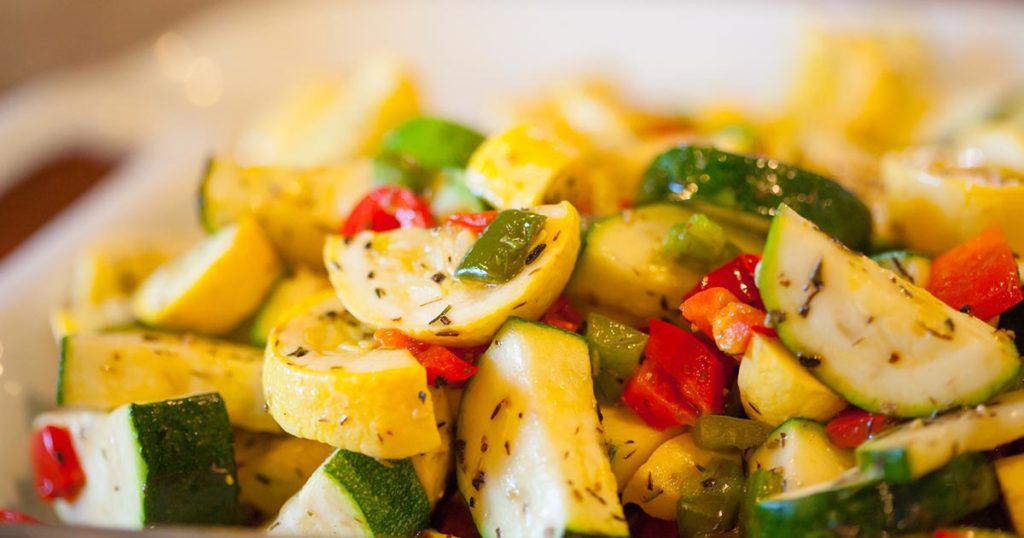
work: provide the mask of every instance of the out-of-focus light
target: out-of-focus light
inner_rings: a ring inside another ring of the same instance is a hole
[[[223,91],[223,73],[219,64],[209,58],[202,57],[192,62],[185,83],[185,95],[190,103],[199,107],[211,107],[220,101]]]
[[[161,74],[169,80],[176,83],[183,83],[188,78],[193,61],[193,54],[186,40],[180,34],[169,32],[160,36],[157,40],[154,47],[154,55]]]

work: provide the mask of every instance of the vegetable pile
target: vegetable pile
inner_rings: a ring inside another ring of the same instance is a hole
[[[162,525],[249,525],[285,535],[344,536],[883,536],[924,532],[936,536],[983,536],[1024,530],[1024,401],[1020,347],[1024,342],[1019,230],[994,217],[955,241],[918,241],[920,230],[879,216],[876,203],[807,163],[773,159],[766,131],[643,113],[588,85],[563,94],[490,136],[448,119],[421,115],[407,71],[387,63],[360,71],[321,117],[345,118],[335,129],[293,117],[289,133],[265,132],[274,147],[267,161],[246,162],[229,153],[212,158],[198,185],[200,222],[208,235],[191,245],[159,240],[93,248],[76,265],[71,302],[53,312],[53,329],[61,350],[56,409],[36,417],[31,449],[38,495],[68,524],[132,528]],[[919,191],[910,159],[895,155],[891,180]],[[32,522],[22,514],[0,511],[0,523]]]

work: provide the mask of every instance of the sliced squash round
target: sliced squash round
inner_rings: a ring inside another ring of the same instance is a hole
[[[547,217],[528,249],[537,253],[519,273],[502,284],[487,284],[454,277],[455,270],[477,239],[477,235],[460,227],[445,225],[434,229],[406,228],[382,233],[364,232],[349,238],[331,235],[325,246],[324,256],[330,279],[345,308],[361,321],[369,326],[396,328],[416,339],[437,344],[462,346],[486,344],[509,316],[536,320],[560,294],[573,269],[579,249],[579,214],[571,204],[565,202],[555,205],[541,206],[528,210]]]
[[[250,219],[243,219],[239,223],[229,226],[200,242],[187,252],[156,269],[143,283],[133,297],[133,311],[139,320],[149,325],[214,334],[226,333],[243,321],[261,304],[265,295],[281,274],[282,267],[274,248],[258,224]]]
[[[372,331],[346,312],[332,292],[312,297],[298,308],[295,314],[271,332],[265,352],[263,385],[269,411],[284,430],[293,435],[378,458],[399,459],[431,451],[439,447],[441,442],[425,370],[407,350],[373,349],[369,343]]]

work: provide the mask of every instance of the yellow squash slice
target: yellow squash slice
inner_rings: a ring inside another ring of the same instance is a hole
[[[228,226],[204,240],[183,255],[161,266],[148,277],[136,292],[133,302],[133,310],[137,318],[147,324],[176,329],[192,330],[209,334],[224,334],[239,324],[257,308],[282,271],[277,254],[258,224],[248,218],[235,225]]]
[[[535,260],[509,281],[496,286],[459,280],[452,275],[465,254],[477,239],[476,234],[459,227],[447,225],[432,229],[406,228],[382,233],[364,232],[350,238],[330,236],[325,247],[324,256],[330,279],[341,301],[351,314],[369,326],[397,328],[413,338],[437,344],[462,346],[486,344],[509,316],[536,320],[560,294],[573,269],[579,249],[579,214],[568,202],[556,205],[540,206],[529,210],[548,217],[530,249],[542,243],[546,245]]]
[[[271,332],[265,354],[263,384],[270,413],[285,431],[294,435],[382,459],[398,459],[432,451],[441,444],[431,393],[428,389],[425,369],[405,350],[372,349],[369,340],[373,331],[348,314],[334,295],[329,292],[311,298],[297,309],[292,317]]]

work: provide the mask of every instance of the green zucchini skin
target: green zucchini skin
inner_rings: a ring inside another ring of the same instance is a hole
[[[219,395],[211,393],[147,404],[131,404],[129,415],[135,430],[140,456],[146,468],[143,490],[144,524],[183,523],[217,525],[238,523],[238,488],[231,429],[225,405]]]
[[[860,250],[868,247],[872,226],[871,211],[856,196],[831,179],[778,161],[739,155],[701,146],[683,146],[668,150],[657,157],[645,173],[637,199],[638,204],[662,200],[689,200],[770,219],[780,204],[785,203],[820,227],[827,233],[853,249]]]
[[[405,536],[412,535],[429,525],[430,505],[409,459],[388,461],[386,465],[368,456],[350,451],[339,449],[325,462],[323,471],[340,484],[344,484],[355,505],[360,507],[370,529],[381,536]],[[387,500],[400,501],[397,505]],[[368,468],[373,472],[367,473]]]
[[[847,475],[823,487],[812,487],[761,500],[754,506],[750,528],[757,531],[750,536],[771,537],[792,537],[794,529],[800,529],[802,537],[826,537],[852,535],[863,536],[878,536],[927,530],[959,520],[996,502],[1000,495],[992,466],[983,454],[971,453],[957,456],[946,466],[909,484],[893,484],[856,473]]]

